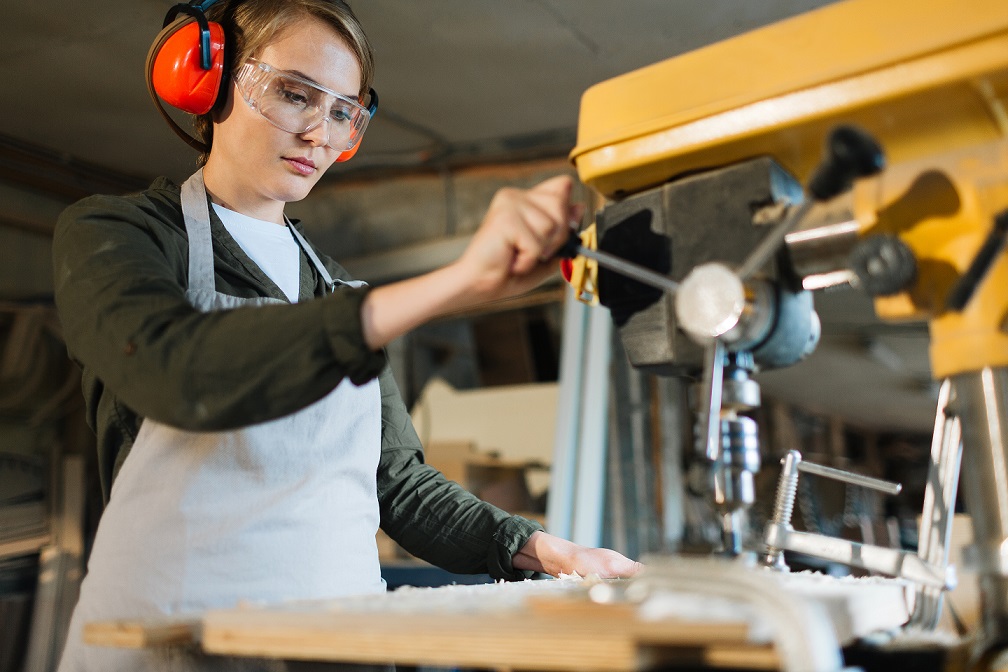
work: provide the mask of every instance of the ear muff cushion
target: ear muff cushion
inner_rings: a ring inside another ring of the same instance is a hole
[[[153,63],[152,80],[156,93],[167,103],[191,114],[205,114],[211,110],[217,98],[224,71],[224,31],[219,23],[209,22],[211,38],[211,68],[205,71],[200,65],[200,32],[198,24],[193,20],[167,34],[158,50]]]
[[[355,156],[363,141],[361,137],[356,144],[349,150],[341,152],[336,159],[336,162],[343,162],[348,160]],[[368,106],[372,119],[377,112],[378,108],[378,96],[373,88],[369,90],[369,95],[370,101]]]
[[[356,154],[362,143],[363,139],[359,139],[352,149],[341,152],[336,159],[336,162],[342,162],[346,161],[350,159]]]

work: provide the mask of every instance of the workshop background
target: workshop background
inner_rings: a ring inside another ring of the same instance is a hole
[[[100,510],[92,437],[84,422],[77,368],[67,361],[52,303],[51,235],[56,218],[65,206],[91,193],[123,193],[144,188],[159,174],[181,181],[195,169],[195,155],[162,123],[148,97],[142,72],[145,54],[172,2],[163,0],[68,2],[44,1],[11,4],[0,27],[0,57],[6,86],[0,87],[0,558],[0,671],[50,668]],[[575,144],[579,97],[591,84],[828,3],[824,0],[511,0],[358,0],[352,3],[375,46],[380,107],[354,160],[334,167],[308,199],[289,208],[290,215],[304,220],[308,236],[359,277],[377,285],[434,269],[462,251],[495,190],[506,185],[527,186],[559,172],[574,173],[566,155]],[[858,291],[840,288],[815,296],[825,335],[816,353],[801,365],[763,375],[761,502],[769,503],[780,455],[797,444],[815,461],[901,481],[905,492],[896,500],[845,497],[826,488],[800,496],[801,526],[907,546],[914,544],[937,391],[928,372],[926,327],[922,324],[883,325],[874,318],[870,300]],[[561,369],[567,289],[558,277],[528,297],[429,324],[388,348],[397,379],[435,463],[500,505],[546,519]],[[654,551],[685,549],[717,532],[681,483],[688,432],[687,385],[630,369],[614,336],[606,430],[599,445],[580,448],[601,454],[598,541],[635,557]],[[600,202],[582,186],[576,196],[593,208]],[[386,558],[408,561],[387,545]]]

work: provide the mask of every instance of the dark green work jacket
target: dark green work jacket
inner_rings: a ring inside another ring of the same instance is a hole
[[[363,341],[359,308],[368,288],[338,287],[332,295],[303,253],[299,304],[257,306],[200,314],[186,300],[188,246],[178,187],[162,177],[143,193],[124,197],[92,196],[68,208],[59,218],[53,244],[55,299],[70,356],[82,367],[87,419],[97,436],[103,492],[109,497],[111,483],[132,446],[144,417],[190,431],[221,431],[275,419],[301,409],[325,396],[345,377],[358,384],[379,377],[382,405],[381,457],[376,477],[382,528],[409,552],[455,573],[488,573],[495,578],[520,579],[529,574],[512,568],[511,558],[540,525],[482,502],[423,462],[422,448],[382,352],[371,352]],[[285,295],[242,251],[210,208],[216,291],[244,298],[267,296],[287,301]],[[347,271],[316,249],[333,278],[348,279]]]

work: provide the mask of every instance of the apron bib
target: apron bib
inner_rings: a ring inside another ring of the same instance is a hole
[[[108,505],[100,521],[60,670],[144,669],[159,664],[160,654],[85,646],[79,640],[81,626],[87,621],[186,614],[248,602],[274,603],[289,600],[324,599],[384,591],[375,540],[379,522],[376,475],[380,455],[381,405],[377,379],[359,387],[344,379],[328,396],[292,415],[231,431],[189,432],[146,419],[114,483]],[[202,313],[284,301],[271,298],[244,299],[215,292],[209,211],[201,170],[182,186],[182,205],[189,242],[188,301]],[[289,228],[330,287],[334,281],[299,233]]]

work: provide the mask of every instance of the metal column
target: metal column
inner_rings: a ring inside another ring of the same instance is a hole
[[[968,511],[973,520],[974,542],[968,550],[967,561],[977,569],[982,598],[983,647],[1004,647],[1008,642],[1008,562],[1004,549],[1008,540],[1008,368],[988,368],[976,372],[952,377],[953,397],[949,404],[961,421],[963,493]]]
[[[608,426],[609,368],[611,353],[612,323],[608,311],[591,309],[574,298],[572,289],[568,288],[565,304],[564,324],[557,419],[551,487],[547,515],[547,527],[551,533],[587,546],[601,545],[605,494],[605,466]]]

